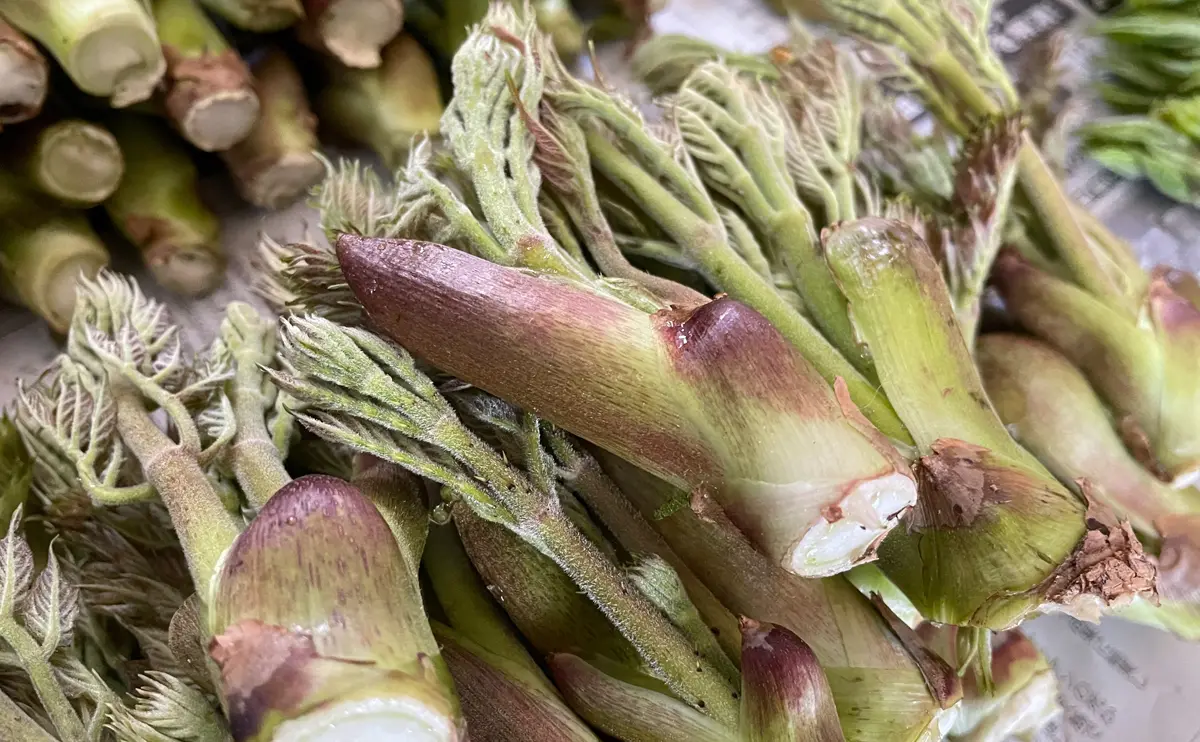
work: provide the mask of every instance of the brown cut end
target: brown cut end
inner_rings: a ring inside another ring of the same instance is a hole
[[[204,151],[223,151],[245,138],[251,131],[258,118],[259,104],[249,69],[234,49],[192,57],[182,55],[167,45],[163,52],[167,62],[165,105],[168,115],[188,141]]]
[[[1060,604],[1065,611],[1081,619],[1098,621],[1101,610],[1107,606],[1127,604],[1137,595],[1153,601],[1157,599],[1156,586],[1157,570],[1153,559],[1145,554],[1128,521],[1119,521],[1109,509],[1089,497],[1086,522],[1088,530],[1074,552],[1037,588],[1048,602]]]
[[[987,449],[956,439],[939,439],[933,444],[931,454],[922,457],[914,466],[920,497],[908,520],[909,530],[966,528],[973,524],[986,504],[1005,502],[1004,470],[989,468],[984,461]]]
[[[33,118],[41,111],[48,90],[48,65],[46,59],[28,37],[0,19],[0,124],[21,122]]]
[[[897,638],[908,652],[917,666],[932,695],[943,709],[947,709],[956,704],[963,697],[964,691],[963,683],[956,670],[941,656],[929,646],[919,632],[911,627],[898,617],[878,593],[872,593],[871,601]]]
[[[192,297],[203,295],[215,289],[224,278],[224,259],[218,246],[190,244],[188,239],[179,239],[175,227],[170,221],[148,216],[132,215],[123,220],[122,225],[131,240],[141,249],[145,263],[159,284],[180,295]]]

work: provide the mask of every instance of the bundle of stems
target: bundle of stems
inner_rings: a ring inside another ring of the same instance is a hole
[[[1050,346],[1028,337],[1008,334],[988,334],[981,338],[976,356],[987,393],[1001,418],[1019,442],[1038,457],[1064,483],[1077,487],[1084,496],[1109,508],[1132,525],[1148,548],[1159,556],[1157,589],[1164,603],[1197,602],[1198,588],[1195,567],[1200,536],[1200,502],[1158,480],[1127,452],[1105,408],[1081,372]]]
[[[122,107],[148,99],[163,76],[166,66],[154,22],[145,5],[137,0],[48,0],[32,3],[15,0],[5,0],[0,6],[0,15],[8,22],[42,44],[55,58],[77,86],[85,93],[108,98],[113,106]]]
[[[1182,305],[1172,289],[1144,273],[1127,245],[1067,196],[1060,180],[1027,132],[1015,164],[1022,202],[1029,209],[1039,240],[1018,242],[1031,266],[1015,257],[998,262],[995,281],[1010,311],[1026,329],[1050,343],[1089,374],[1089,378],[1118,415],[1133,450],[1149,450],[1155,468],[1168,480],[1182,486],[1195,477],[1199,430],[1194,412],[1195,384],[1184,380],[1179,369],[1195,362],[1185,330],[1187,317],[1163,317],[1164,308]],[[963,134],[982,119],[1000,114],[1011,115],[1021,110],[1017,91],[987,42],[987,4],[964,8],[947,3],[924,4],[902,0],[880,8],[859,0],[830,0],[825,5],[833,17],[853,34],[874,43],[899,75],[921,94],[928,109],[948,127]]]
[[[305,18],[299,30],[300,37],[312,45],[327,52],[347,67],[362,68],[375,68],[382,63],[381,50],[399,34],[404,21],[404,4],[399,0],[304,0]]]
[[[0,18],[0,125],[21,122],[34,117],[40,112],[47,95],[49,70],[44,56],[26,35]]]
[[[0,179],[0,213],[5,227],[0,242],[0,290],[4,297],[30,309],[43,318],[55,332],[66,332],[75,305],[76,281],[80,276],[93,277],[110,262],[110,254],[82,213],[49,203],[30,192],[29,185],[13,173],[5,173]]]
[[[377,327],[443,369],[532,410],[545,411],[551,421],[632,458],[679,483],[711,491],[774,559],[808,574],[830,574],[871,556],[876,544],[915,497],[914,485],[893,446],[864,420],[844,391],[836,391],[755,312],[727,298],[704,306],[702,295],[633,269],[619,253],[600,208],[581,135],[568,120],[555,116],[556,137],[536,116],[544,71],[538,60],[554,61],[552,51],[529,56],[483,27],[455,58],[458,94],[444,115],[443,130],[460,172],[466,201],[433,174],[428,145],[418,146],[400,184],[390,193],[355,167],[343,167],[321,190],[323,224],[340,251],[342,265],[309,253],[337,276],[322,284],[311,269],[300,294],[321,285],[344,296],[324,304],[354,307],[356,293]],[[539,185],[542,173],[572,199],[563,201],[587,237],[586,250],[621,276],[618,280],[597,277],[584,256],[561,247],[543,218]],[[562,277],[550,283],[443,247],[336,234],[391,235],[405,231],[461,245],[498,263]],[[509,373],[537,356],[549,367],[595,368],[594,373],[573,380],[588,387],[535,382],[530,375]],[[605,324],[586,339],[576,330],[583,305]],[[544,322],[529,323],[526,298],[509,305],[517,290],[538,297]],[[829,451],[828,455],[800,460],[784,452],[792,444]],[[461,342],[445,343],[434,327],[449,321],[461,329]],[[638,394],[636,426],[608,424],[607,416],[628,421],[630,393]],[[753,370],[735,359],[739,348],[754,348]],[[509,359],[511,363],[478,363],[483,349]],[[368,297],[362,289],[385,275],[387,288]],[[488,329],[473,320],[481,312],[501,319]],[[496,5],[497,21],[518,27],[503,6]],[[527,27],[526,49],[545,42]],[[433,296],[447,312],[428,311]],[[567,167],[566,158],[582,158],[583,167]],[[545,148],[529,158],[534,139]],[[396,322],[401,304],[414,307]],[[509,132],[491,122],[508,119]],[[530,355],[532,342],[545,351]],[[459,279],[470,273],[472,288]]]
[[[338,326],[326,320],[309,317],[284,321],[281,351],[288,370],[275,372],[271,376],[287,393],[309,407],[298,419],[321,436],[403,466],[446,486],[460,504],[490,521],[502,524],[552,559],[584,591],[632,645],[651,671],[682,700],[727,726],[736,723],[736,692],[710,662],[697,654],[694,647],[569,519],[555,490],[548,461],[541,449],[540,421],[526,413],[521,419],[520,438],[529,453],[521,470],[461,424],[450,405],[404,351],[367,332]]]
[[[125,158],[125,177],[104,205],[116,226],[140,251],[145,263],[158,283],[185,296],[203,295],[214,289],[224,278],[225,258],[220,241],[220,226],[217,216],[201,200],[197,191],[198,175],[190,154],[171,132],[150,118],[129,113],[110,117],[109,126]]]
[[[117,187],[124,174],[124,158],[117,141],[108,130],[98,123],[76,118],[58,118],[44,114],[37,119],[9,130],[5,135],[9,149],[5,152],[6,163],[11,169],[22,174],[30,186],[40,192],[72,206],[84,207],[97,205],[109,197]]]
[[[262,208],[279,208],[296,200],[321,178],[324,169],[315,152],[318,146],[316,124],[300,74],[285,53],[273,47],[253,66],[254,87],[261,107],[258,119],[246,137],[221,155],[232,176],[236,188],[249,203]]]
[[[1192,51],[1194,20],[1200,7],[1194,2],[1145,2],[1121,9],[1096,23],[1091,30],[1106,40],[1106,51],[1101,60],[1107,79],[1098,86],[1102,97],[1121,114],[1089,122],[1077,130],[1092,157],[1124,177],[1147,177],[1156,188],[1179,202],[1200,203],[1200,171],[1194,166],[1200,147],[1200,91],[1195,81],[1200,69],[1200,61]]]
[[[413,140],[423,134],[436,132],[444,108],[436,69],[428,55],[411,35],[403,33],[382,48],[380,62],[371,69],[356,69],[331,60],[327,64],[328,79],[317,97],[316,106],[321,124],[341,139],[371,148],[391,169],[401,166]]]
[[[170,119],[187,141],[203,151],[223,151],[242,140],[249,134],[259,115],[259,101],[253,87],[249,70],[237,51],[231,48],[221,32],[193,0],[154,0],[151,5],[167,65],[165,77],[163,104]]]

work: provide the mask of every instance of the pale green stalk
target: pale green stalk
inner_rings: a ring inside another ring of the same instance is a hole
[[[79,119],[55,120],[48,115],[7,135],[11,140],[6,155],[11,168],[24,174],[33,188],[67,204],[81,207],[94,206],[108,198],[117,187],[124,174],[124,161],[122,151],[112,134],[99,124]]]
[[[125,176],[115,191],[105,203],[105,208],[117,227],[141,252],[146,265],[157,281],[166,288],[189,297],[209,293],[223,280],[226,260],[220,238],[220,224],[216,215],[200,198],[198,191],[198,173],[186,145],[163,126],[152,120],[130,113],[113,117],[108,124],[125,157]]]
[[[42,0],[35,2],[20,0],[4,0],[0,5],[0,14],[9,22],[46,46],[77,86],[85,93],[108,98],[114,107],[124,107],[144,100],[152,94],[163,75],[166,67],[153,20],[140,0]]]
[[[260,509],[270,497],[291,479],[283,464],[282,456],[263,418],[273,404],[275,391],[261,369],[274,361],[276,327],[274,322],[264,320],[252,306],[235,301],[226,308],[226,316],[219,330],[220,338],[231,357],[234,375],[229,384],[229,395],[236,421],[236,435],[229,449],[233,471],[242,490],[253,509]]]

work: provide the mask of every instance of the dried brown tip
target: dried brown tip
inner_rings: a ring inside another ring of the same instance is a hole
[[[1087,516],[1087,533],[1072,555],[1057,568],[1038,589],[1048,601],[1060,605],[1063,611],[1083,620],[1098,621],[1103,611],[1109,607],[1128,604],[1137,596],[1157,601],[1156,583],[1157,571],[1153,559],[1144,552],[1128,521],[1118,521],[1112,511],[1089,498]]]

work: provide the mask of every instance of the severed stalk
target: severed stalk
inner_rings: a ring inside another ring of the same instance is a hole
[[[300,28],[300,36],[315,46],[328,52],[342,64],[354,68],[376,68],[382,63],[381,50],[399,34],[404,20],[404,7],[401,0],[303,0],[305,16]]]
[[[151,5],[167,65],[164,81],[164,104],[167,114],[185,139],[202,151],[223,151],[245,138],[254,126],[259,114],[259,101],[254,89],[249,70],[235,49],[231,48],[221,32],[193,0],[153,0]]]
[[[301,0],[200,0],[206,9],[239,28],[258,33],[267,33],[282,30],[300,21],[304,16],[304,8]]]
[[[922,495],[917,506],[881,548],[881,567],[929,621],[992,628],[1009,628],[1034,611],[1050,608],[1092,614],[1097,608],[1154,590],[1154,570],[1126,522],[1119,526],[1085,518],[1085,505],[1012,439],[988,401],[965,340],[954,317],[949,292],[934,259],[914,231],[895,221],[868,218],[828,229],[823,237],[825,255],[875,360],[885,390],[915,438],[920,458],[914,467]],[[1111,579],[1093,580],[1095,567],[1102,567]]]
[[[5,21],[0,20],[0,125],[21,122],[37,116],[41,110],[47,94],[49,69],[46,60],[42,54],[26,35]]]
[[[30,309],[43,318],[55,332],[65,332],[70,323],[76,300],[76,283],[80,276],[93,277],[110,262],[110,254],[104,244],[94,232],[83,214],[45,203],[28,193],[23,182],[9,174],[0,176],[0,214],[6,227],[0,237],[0,292],[4,297]]]
[[[39,2],[4,0],[0,5],[0,13],[7,21],[45,46],[82,91],[91,95],[109,98],[114,107],[123,107],[148,99],[161,79],[166,67],[153,20],[140,0],[43,0]]]
[[[440,368],[524,408],[542,412],[554,423],[677,482],[714,496],[757,545],[785,568],[809,575],[833,574],[872,557],[877,544],[916,498],[907,465],[888,441],[861,416],[841,383],[833,390],[762,316],[726,297],[693,309],[670,309],[652,315],[564,282],[552,282],[437,245],[341,235],[336,242],[343,274],[374,326]],[[826,452],[798,458],[792,450]],[[454,327],[454,342],[445,342],[446,328]],[[578,369],[567,377],[553,369]]]
[[[414,139],[427,132],[436,132],[444,108],[436,72],[431,59],[412,36],[406,33],[397,37],[383,48],[380,63],[372,69],[354,69],[332,61],[327,64],[328,78],[315,102],[321,123],[345,140],[370,147],[390,167],[395,168],[401,165]]]
[[[115,191],[124,174],[124,156],[113,134],[98,123],[72,118],[56,120],[43,117],[6,133],[11,148],[6,153],[11,167],[25,176],[32,187],[43,193],[72,206],[94,206],[105,200]]]
[[[240,194],[250,203],[261,208],[279,208],[293,202],[319,181],[324,169],[316,154],[319,145],[316,135],[316,125],[300,75],[286,55],[278,49],[271,49],[253,68],[254,85],[261,106],[258,120],[246,138],[221,154]]]
[[[310,475],[291,482],[274,495],[232,547],[215,580],[208,621],[214,636],[209,651],[221,673],[222,695],[237,739],[302,739],[316,742],[355,739],[455,742],[463,733],[454,686],[423,611],[416,583],[389,528],[372,503],[348,483],[326,475]]]
[[[201,200],[197,191],[198,175],[189,153],[169,130],[150,119],[131,114],[111,118],[110,127],[125,156],[126,176],[105,204],[105,208],[121,232],[141,251],[144,260],[158,284],[185,296],[199,296],[211,291],[224,279],[225,257],[220,240],[220,226],[217,217]]]

